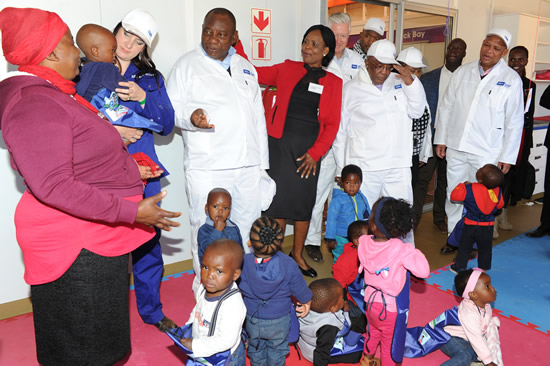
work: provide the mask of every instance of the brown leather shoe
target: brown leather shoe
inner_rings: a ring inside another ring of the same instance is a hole
[[[448,231],[447,225],[444,221],[440,221],[440,222],[433,223],[441,233],[447,233]]]
[[[171,319],[164,316],[160,321],[154,324],[153,324],[159,331],[164,332],[168,331],[170,329],[176,328],[178,327],[176,323],[172,320]]]

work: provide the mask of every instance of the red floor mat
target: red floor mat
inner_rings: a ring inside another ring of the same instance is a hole
[[[185,356],[178,348],[174,346],[169,338],[157,331],[154,327],[143,323],[136,312],[134,292],[130,290],[130,297],[132,344],[132,353],[128,359],[121,363],[129,366],[162,365],[180,365],[184,363]],[[544,352],[541,348],[550,344],[550,337],[500,315],[501,325],[500,332],[504,363],[508,366],[537,365],[547,365],[548,361],[540,357]],[[0,365],[30,366],[39,364],[36,362],[32,313],[0,321]],[[424,325],[445,310],[459,302],[455,296],[422,282],[411,282],[411,309],[409,317],[409,326]],[[169,277],[161,284],[161,290],[165,314],[181,325],[186,322],[194,304],[191,288],[193,276],[186,273]],[[439,365],[447,359],[439,350],[421,359],[405,359],[403,366],[424,366]],[[298,360],[296,352],[292,347],[286,364],[291,366],[312,365],[304,360]]]

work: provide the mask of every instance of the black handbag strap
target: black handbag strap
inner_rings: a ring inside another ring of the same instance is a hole
[[[240,292],[239,289],[233,289],[229,291],[222,295],[217,304],[212,315],[212,317],[209,329],[208,336],[213,336],[216,324],[218,313],[223,301],[235,294]]]

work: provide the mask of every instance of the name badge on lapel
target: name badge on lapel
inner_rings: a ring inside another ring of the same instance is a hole
[[[324,86],[322,85],[310,82],[309,85],[308,91],[311,92],[319,94],[322,94]]]

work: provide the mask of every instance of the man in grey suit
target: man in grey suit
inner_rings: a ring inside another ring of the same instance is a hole
[[[434,156],[428,160],[426,164],[420,167],[418,175],[418,181],[413,191],[414,199],[413,207],[418,219],[420,219],[429,183],[435,171],[437,171],[437,175],[434,195],[433,210],[433,220],[435,226],[443,233],[447,233],[447,225],[445,221],[445,211],[446,189],[447,184],[446,177],[446,159],[437,157],[434,152]],[[445,65],[421,76],[420,79],[424,87],[431,115],[431,121],[432,137],[434,134],[434,124],[436,119],[437,107],[444,94],[453,73],[462,63],[462,61],[466,54],[466,44],[461,38],[454,38],[447,47],[445,58]]]

